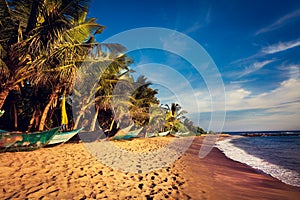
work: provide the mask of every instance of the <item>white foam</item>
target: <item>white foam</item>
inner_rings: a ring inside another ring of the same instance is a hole
[[[275,178],[276,178],[287,184],[300,187],[300,174],[295,171],[270,163],[260,158],[254,156],[235,146],[230,142],[233,139],[229,139],[225,140],[219,141],[216,143],[216,147],[222,151],[227,157],[233,160],[244,163],[256,169],[259,169]]]

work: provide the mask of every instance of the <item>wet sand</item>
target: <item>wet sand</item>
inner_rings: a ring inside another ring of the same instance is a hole
[[[113,169],[99,162],[94,156],[90,154],[82,143],[72,143],[60,145],[49,148],[44,148],[30,152],[0,153],[0,199],[104,199],[177,199],[300,199],[300,189],[285,184],[280,181],[240,163],[230,160],[221,152],[215,148],[202,160],[197,156],[204,137],[197,137],[189,148],[180,159],[158,170],[140,173],[124,172]],[[165,146],[173,138],[156,138],[117,142],[115,145],[129,151],[138,152],[152,151]]]

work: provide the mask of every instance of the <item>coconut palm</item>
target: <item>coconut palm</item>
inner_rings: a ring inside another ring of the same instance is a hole
[[[180,105],[176,103],[172,103],[170,108],[170,106],[168,104],[162,105],[162,108],[165,109],[166,113],[166,118],[165,129],[171,131],[171,132],[174,131],[176,132],[179,131],[180,128],[184,126],[182,121],[185,117],[184,118],[184,114],[188,113],[184,110],[183,111]]]
[[[86,61],[84,68],[78,77],[76,84],[76,89],[74,93],[75,101],[79,101],[76,110],[78,110],[76,118],[74,128],[78,127],[82,121],[89,121],[89,119],[92,119],[90,123],[90,129],[92,132],[95,128],[96,118],[100,122],[101,128],[103,124],[106,129],[114,124],[113,117],[113,113],[111,105],[111,100],[114,95],[113,93],[116,84],[129,72],[128,66],[132,61],[125,55],[120,55],[116,58],[112,57],[118,55],[113,52],[105,52],[109,55],[110,59],[98,57],[98,62],[94,61],[90,63]],[[95,106],[95,112],[92,117],[88,114],[93,112],[91,112],[92,106]],[[102,117],[98,117],[99,114]],[[107,123],[109,121],[112,123]],[[119,49],[120,51],[123,49]]]
[[[5,9],[1,13],[1,24],[8,24],[10,21],[12,28],[9,25],[7,30],[0,32],[2,44],[0,50],[1,59],[0,62],[2,68],[1,72],[0,108],[1,108],[9,91],[18,86],[21,82],[25,80],[38,88],[45,87],[49,92],[49,102],[44,106],[40,121],[39,130],[43,129],[50,108],[55,106],[60,93],[66,92],[70,93],[76,74],[78,68],[91,48],[98,45],[91,43],[94,34],[101,33],[104,27],[96,23],[96,19],[86,19],[87,9],[87,1],[80,0],[76,1],[68,0],[52,0],[46,1],[28,0],[24,1],[14,0],[8,2],[1,0],[0,7]],[[13,35],[9,39],[8,35]]]
[[[133,92],[131,96],[132,96],[131,101],[132,105],[130,109],[130,113],[135,123],[141,126],[148,124],[149,124],[150,116],[150,108],[154,106],[155,105],[159,105],[159,101],[156,96],[158,93],[158,91],[150,87],[152,83],[148,81],[146,77],[142,76],[140,76],[134,84],[135,91]]]

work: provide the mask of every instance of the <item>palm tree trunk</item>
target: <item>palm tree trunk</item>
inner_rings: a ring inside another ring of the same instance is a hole
[[[29,127],[28,125],[27,132],[29,132],[30,131],[33,125],[35,120],[36,111],[35,109],[30,120]]]
[[[95,126],[96,124],[99,111],[99,106],[96,106],[96,111],[94,116],[91,122],[90,129],[89,131],[94,131],[95,130]]]
[[[42,114],[39,125],[39,129],[37,130],[42,131],[43,131],[47,117],[49,111],[51,106],[55,99],[55,97],[51,95],[50,100],[44,109],[44,110]]]
[[[77,129],[78,126],[81,118],[83,115],[84,111],[80,111],[79,114],[76,119],[74,125],[74,130]]]
[[[43,131],[47,117],[49,111],[51,106],[56,99],[57,97],[57,93],[58,95],[59,90],[57,87],[54,92],[50,95],[50,99],[48,103],[44,109],[44,110],[41,117],[39,125],[39,129],[37,130],[42,131]]]
[[[0,96],[0,110],[2,108],[8,95],[10,90],[9,89],[5,89],[1,91]]]
[[[14,119],[14,129],[17,130],[18,128],[18,117],[17,110],[15,102],[13,105]]]

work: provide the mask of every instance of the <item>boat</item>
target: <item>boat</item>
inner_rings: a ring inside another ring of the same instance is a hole
[[[176,132],[171,134],[176,137],[185,136],[189,135],[191,133],[188,131],[186,132]]]
[[[153,132],[151,133],[146,133],[145,137],[148,138],[154,137],[158,136],[158,133]]]
[[[141,131],[142,131],[143,127],[140,127],[142,128],[136,130],[130,131],[125,134],[118,134],[119,132],[111,139],[115,140],[126,140],[136,138]]]
[[[0,144],[0,149],[4,149],[9,147],[13,145],[17,142],[22,140],[22,136],[17,136],[19,135],[13,136],[5,136],[4,132],[0,132],[1,133]]]
[[[0,133],[4,133],[9,132],[1,129],[0,129]]]
[[[167,135],[171,132],[167,131],[166,132],[162,132],[158,133],[158,136],[162,137]]]
[[[162,132],[156,133],[158,132],[147,133],[146,136],[147,138],[156,137],[162,137],[167,135],[171,132],[168,131],[164,131],[166,132]]]
[[[50,130],[44,131],[42,132],[24,133],[7,132],[1,133],[1,140],[3,144],[2,145],[0,151],[23,151],[34,150],[42,147],[48,144],[49,141],[58,133],[59,129],[59,127],[57,127]]]
[[[125,133],[129,132],[134,125],[133,123],[132,125],[130,125],[127,127],[120,130],[121,131]]]
[[[83,127],[81,128],[66,132],[59,132],[55,135],[54,136],[52,139],[50,139],[49,143],[46,145],[51,145],[60,143],[64,143],[68,141],[69,140],[80,131],[84,128]]]
[[[130,135],[136,137],[137,137],[140,132],[142,131],[143,127],[141,127],[141,128],[136,130],[130,131],[125,135]]]

